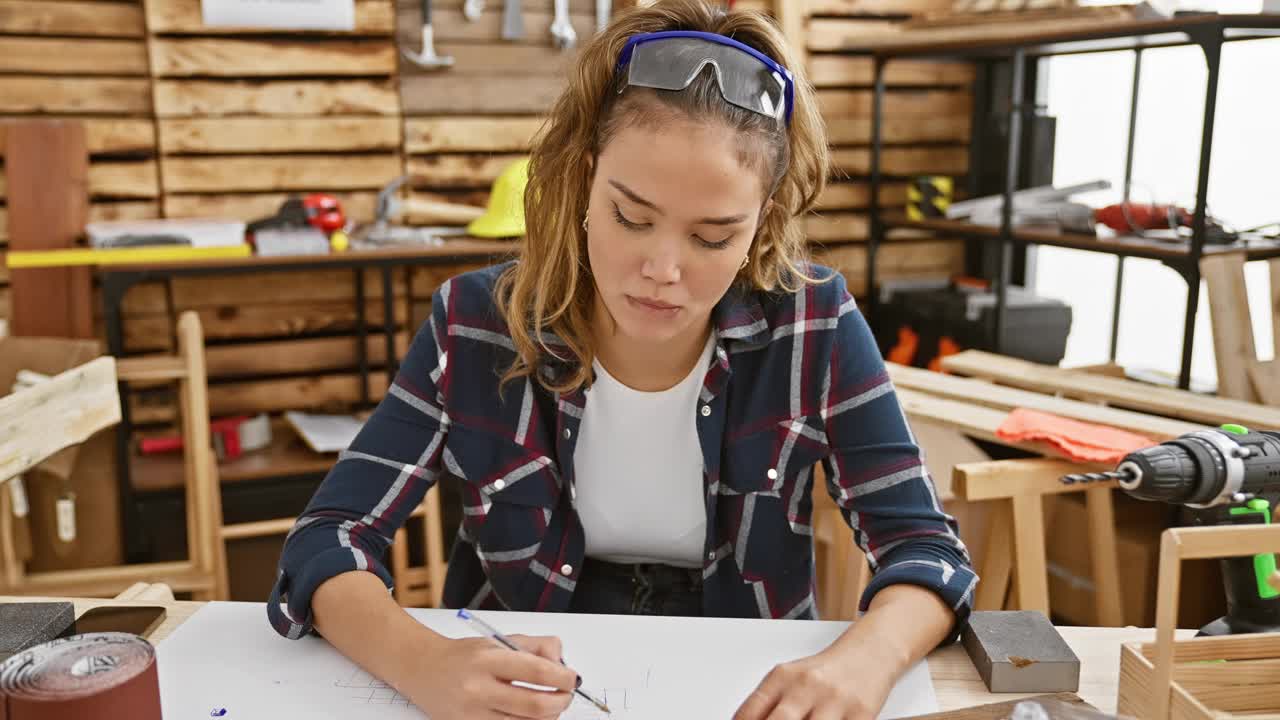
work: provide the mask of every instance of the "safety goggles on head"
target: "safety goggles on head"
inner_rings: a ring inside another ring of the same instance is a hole
[[[790,72],[761,52],[726,36],[698,31],[666,31],[633,35],[628,40],[619,56],[616,72],[627,71],[627,85],[674,91],[685,90],[709,63],[713,69],[723,98],[729,103],[790,124],[793,99],[793,81]]]

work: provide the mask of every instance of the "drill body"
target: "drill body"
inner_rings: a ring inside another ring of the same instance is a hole
[[[1188,506],[1197,525],[1272,523],[1272,512],[1280,498],[1280,432],[1259,432],[1228,424],[1221,429],[1196,431],[1166,442],[1134,452],[1125,457],[1114,472],[1067,476],[1066,482],[1115,478],[1126,492],[1135,498]],[[1258,632],[1280,632],[1280,590],[1271,587],[1266,580],[1276,570],[1276,553],[1266,553],[1257,556],[1221,559],[1227,603],[1227,614],[1201,629],[1200,635],[1219,635]]]

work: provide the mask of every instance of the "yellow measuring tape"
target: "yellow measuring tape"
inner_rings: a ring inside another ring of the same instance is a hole
[[[8,268],[34,268],[85,265],[100,265],[175,262],[250,257],[253,249],[247,244],[230,246],[206,247],[184,247],[163,246],[95,249],[66,249],[39,251],[10,251],[7,256]]]

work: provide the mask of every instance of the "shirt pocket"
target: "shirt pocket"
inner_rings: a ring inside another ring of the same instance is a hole
[[[717,523],[726,540],[732,544],[736,563],[746,581],[761,581],[803,571],[810,564],[813,467],[830,453],[826,438],[815,418],[800,417],[779,422],[764,429],[736,439],[727,446],[718,489]]]

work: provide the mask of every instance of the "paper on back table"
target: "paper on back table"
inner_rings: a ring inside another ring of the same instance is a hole
[[[507,634],[556,635],[562,639],[566,662],[584,677],[584,688],[605,696],[616,720],[657,720],[730,718],[744,699],[774,665],[816,653],[837,637],[847,625],[839,622],[614,616],[480,611],[482,616]],[[403,698],[358,668],[318,636],[289,641],[276,634],[267,623],[264,605],[253,603],[207,603],[157,646],[163,717],[172,720],[218,717],[224,720],[282,720],[286,718],[342,718],[346,720],[419,720],[425,716]],[[880,717],[891,718],[935,712],[938,705],[926,662],[914,666],[894,688]],[[450,610],[412,609],[408,612],[434,630],[450,637],[476,637]],[[593,720],[604,715],[576,696],[564,720]],[[858,683],[858,668],[852,667],[848,682]]]

